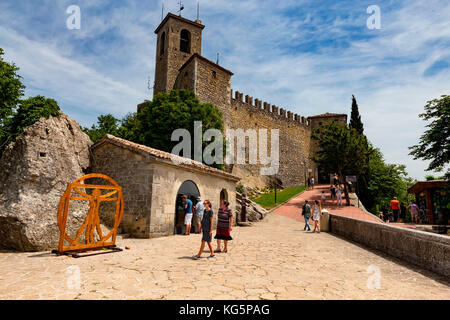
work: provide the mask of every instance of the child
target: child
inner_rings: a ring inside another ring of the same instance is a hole
[[[326,198],[325,199],[325,194],[323,190],[321,193],[321,199],[322,203],[324,203]]]
[[[318,231],[316,232],[320,233],[320,220],[322,212],[321,207],[320,201],[319,200],[315,200],[315,204],[313,210],[313,215],[314,227],[313,234],[317,229]]]
[[[207,258],[214,258],[215,256],[213,252],[214,252],[211,244],[212,238],[213,216],[213,211],[211,208],[211,204],[209,200],[205,200],[203,204],[204,206],[204,212],[203,217],[201,223],[202,235],[203,233],[202,239],[201,246],[198,254],[192,257],[196,260],[200,259],[200,258],[205,246],[205,243],[207,243],[210,250],[210,256]]]

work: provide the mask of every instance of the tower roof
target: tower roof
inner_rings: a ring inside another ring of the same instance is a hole
[[[204,61],[209,64],[231,75],[233,75],[233,72],[223,67],[204,57],[196,53],[195,53],[180,67],[180,71],[184,69],[192,60],[197,58]]]
[[[168,13],[164,19],[157,28],[154,32],[157,34],[164,24],[171,18],[187,23],[200,28],[204,30],[205,26],[201,24],[190,20],[182,17],[171,13]]]

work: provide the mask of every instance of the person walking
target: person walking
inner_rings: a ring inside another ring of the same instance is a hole
[[[394,222],[397,222],[399,215],[400,206],[400,202],[397,199],[397,197],[394,197],[393,200],[392,199],[390,203],[393,213]]]
[[[340,185],[336,185],[336,205],[343,207],[342,206],[342,192],[343,190],[341,186]]]
[[[307,182],[307,188],[308,186],[307,190],[310,190],[311,188],[311,179],[312,178],[308,177]]]
[[[223,252],[227,253],[227,249],[228,241],[232,240],[231,234],[233,221],[233,216],[231,210],[228,208],[229,204],[227,200],[222,200],[220,206],[218,213],[218,220],[216,232],[215,239],[217,239],[217,248],[215,252],[222,253],[221,246],[221,240],[224,240],[224,248]]]
[[[336,174],[334,174],[333,183],[335,185],[339,184],[338,183],[338,179]]]
[[[311,187],[312,191],[314,188],[315,181],[313,176],[311,179]]]
[[[315,230],[319,230],[316,232],[320,233],[320,220],[322,213],[321,204],[319,200],[315,200],[315,203],[313,209],[313,214],[314,228],[313,233],[317,231]]]
[[[201,200],[201,199],[200,195],[197,199],[198,202],[197,203],[195,207],[195,212],[197,220],[197,233],[201,233],[202,229],[202,220],[205,208],[204,205]]]
[[[388,206],[386,205],[384,205],[382,209],[382,213],[383,221],[385,222],[389,222],[389,213]]]
[[[185,235],[190,235],[193,213],[192,209],[193,205],[192,201],[189,199],[188,200],[186,195],[183,195],[184,208],[185,212],[185,219],[184,223],[186,227],[186,230]]]
[[[331,197],[331,201],[332,201],[336,199],[336,189],[335,185],[331,185],[330,187]]]
[[[419,208],[415,202],[416,201],[411,201],[411,202],[408,206],[409,209],[411,213],[411,222],[417,224],[418,224]]]
[[[305,200],[305,202],[302,208],[302,215],[304,216],[305,222],[304,230],[305,232],[307,227],[309,232],[311,229],[309,223],[309,219],[311,215],[311,207],[308,202],[308,200]]]
[[[202,235],[202,239],[200,249],[197,255],[196,254],[193,258],[196,260],[200,259],[204,249],[206,243],[210,250],[210,256],[207,258],[213,258],[215,257],[213,249],[211,242],[212,242],[213,215],[213,211],[211,208],[211,204],[209,200],[203,201],[204,211],[201,222]]]

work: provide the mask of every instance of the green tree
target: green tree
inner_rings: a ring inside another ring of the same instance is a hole
[[[432,120],[426,127],[428,128],[421,137],[418,145],[410,147],[411,152],[409,153],[416,159],[431,160],[431,161],[426,171],[434,170],[440,172],[449,164],[450,160],[450,95],[442,95],[440,99],[435,99],[427,102],[424,108],[426,111],[418,116],[422,118],[426,121]],[[450,180],[450,168],[446,173],[446,178]]]
[[[2,48],[0,48],[0,155],[5,146],[9,143],[11,138],[8,129],[11,118],[22,96],[23,96],[25,87],[21,81],[21,76],[16,73],[20,69],[13,63],[6,62],[3,58],[4,52]]]
[[[351,112],[350,127],[355,129],[359,134],[363,134],[364,130],[363,125],[359,111],[358,105],[356,99],[354,95],[352,95],[352,107]]]
[[[112,114],[108,114],[106,115],[102,115],[98,116],[97,120],[97,124],[93,125],[90,129],[85,127],[81,129],[90,137],[90,138],[94,143],[100,140],[107,134],[118,136],[120,120],[116,119]]]
[[[202,121],[202,133],[209,129],[217,129],[223,132],[222,114],[215,106],[209,103],[201,104],[193,92],[186,90],[174,90],[169,93],[161,92],[155,95],[152,101],[145,101],[143,109],[137,116],[140,123],[140,139],[142,143],[148,146],[168,152],[172,151],[173,147],[179,143],[171,141],[171,137],[174,130],[179,129],[185,129],[190,132],[192,139],[192,150],[194,150],[194,121]],[[202,150],[210,143],[206,142],[202,146]],[[221,164],[215,166],[221,168]]]
[[[313,161],[324,170],[328,172],[336,172],[341,177],[348,175],[361,174],[365,173],[367,169],[367,161],[368,157],[367,140],[365,136],[358,133],[354,128],[350,128],[345,124],[339,124],[335,122],[330,122],[315,130],[312,135],[313,139],[317,140],[319,149],[313,157]],[[350,202],[346,183],[344,183],[346,201],[349,206]]]
[[[20,101],[17,108],[13,114],[8,120],[4,127],[5,136],[0,151],[2,153],[7,144],[16,140],[18,136],[20,136],[27,127],[33,124],[43,117],[48,118],[51,116],[60,116],[60,108],[55,100],[41,96],[36,96]]]

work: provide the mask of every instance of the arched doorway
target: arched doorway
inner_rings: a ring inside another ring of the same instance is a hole
[[[174,229],[174,234],[183,234],[185,230],[184,221],[184,208],[182,202],[182,198],[185,194],[187,198],[191,200],[194,206],[195,206],[197,199],[200,195],[199,189],[195,183],[190,180],[186,180],[188,181],[183,182],[178,190],[176,198],[175,208]],[[193,218],[192,225],[192,229],[193,233],[196,228],[195,218]]]
[[[224,189],[222,189],[220,193],[220,201],[221,203],[223,199],[224,200],[228,201],[228,192]]]

